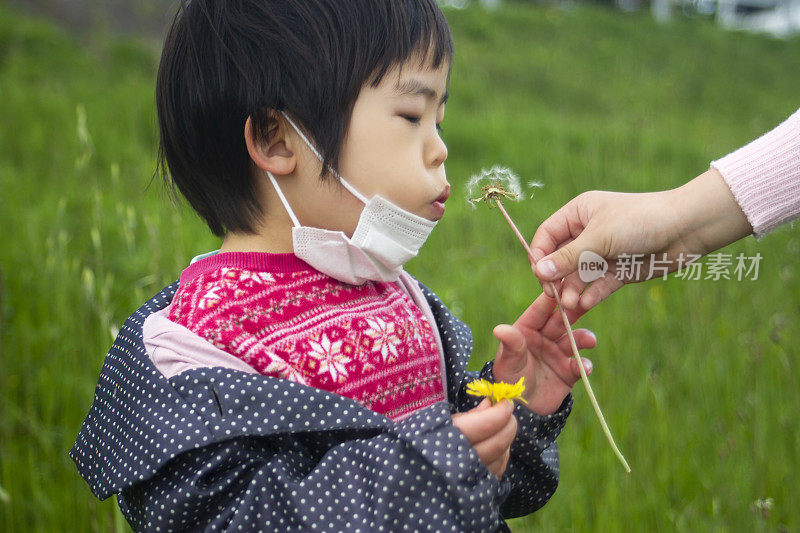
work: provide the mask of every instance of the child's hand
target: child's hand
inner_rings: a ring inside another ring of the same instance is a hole
[[[502,477],[507,465],[510,454],[510,447],[516,435],[517,429],[517,423],[513,413],[514,406],[510,401],[503,401],[492,407],[489,399],[484,399],[476,408],[463,413],[457,413],[452,416],[453,424],[467,437],[478,456],[490,472],[494,474],[498,479]]]
[[[495,381],[514,383],[524,376],[526,389],[523,395],[530,409],[540,415],[551,414],[555,412],[580,376],[577,361],[573,358],[571,349],[559,311],[555,311],[555,300],[542,293],[512,326],[499,324],[493,331],[496,338],[501,341],[493,367]],[[583,329],[573,331],[578,349],[593,348],[597,342],[592,332]],[[578,311],[567,312],[570,323],[574,322],[582,313]],[[584,367],[588,374],[592,369],[592,362],[584,358]]]

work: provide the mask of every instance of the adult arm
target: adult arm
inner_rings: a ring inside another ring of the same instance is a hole
[[[677,269],[688,255],[702,256],[752,233],[760,238],[780,225],[800,217],[800,109],[781,125],[751,143],[712,163],[709,170],[686,184],[673,190],[636,194],[594,191],[581,194],[556,212],[539,227],[532,242],[536,273],[543,282],[563,279],[562,300],[567,309],[589,309],[627,282],[649,279],[649,257],[669,262],[669,271]],[[609,262],[609,269],[605,276],[587,286],[576,273],[580,254],[588,250],[599,254]],[[620,255],[644,254],[645,261],[639,276],[624,276],[621,281],[616,275]]]

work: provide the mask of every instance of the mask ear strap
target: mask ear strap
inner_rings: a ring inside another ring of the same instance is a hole
[[[305,135],[288,115],[284,112],[280,111],[281,113],[293,128],[321,162],[324,161],[321,155]],[[340,181],[346,189],[363,203],[366,205],[368,203],[368,199],[347,182],[345,179],[332,169],[329,169]]]
[[[290,207],[288,202],[279,186],[278,185],[276,180],[271,172],[267,171],[267,174],[281,201],[286,210],[290,217],[295,227],[299,227],[301,226],[297,218]]]
[[[368,199],[358,191],[350,184],[343,178],[336,173],[334,173],[339,179],[341,184],[352,194],[362,202],[366,205],[368,203]]]
[[[323,158],[317,150],[295,123],[284,111],[279,111],[308,146],[320,161],[323,161]]]

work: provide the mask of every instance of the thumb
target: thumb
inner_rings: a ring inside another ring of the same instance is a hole
[[[507,381],[524,369],[526,364],[527,345],[524,336],[516,327],[503,324],[494,328],[493,333],[495,337],[499,340],[501,344],[498,349],[494,364],[494,371],[495,379],[501,381]]]
[[[594,248],[591,244],[589,236],[585,230],[575,239],[549,255],[544,257],[536,263],[535,270],[535,274],[543,281],[556,281],[565,277],[578,269],[579,257],[582,252]]]

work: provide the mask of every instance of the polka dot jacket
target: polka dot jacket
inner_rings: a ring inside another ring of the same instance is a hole
[[[147,316],[169,305],[178,286],[176,281],[147,302],[125,322],[103,365],[93,403],[70,454],[94,494],[102,500],[116,493],[123,513],[135,531],[281,531],[372,532],[415,531],[475,532],[508,530],[503,518],[525,515],[541,507],[555,491],[558,479],[557,437],[573,404],[569,395],[557,413],[542,418],[521,405],[515,409],[519,428],[505,475],[500,481],[485,468],[463,434],[452,424],[451,413],[473,408],[480,400],[465,393],[466,383],[478,376],[491,379],[491,362],[478,373],[465,371],[472,346],[470,328],[452,316],[439,299],[424,286],[420,286],[432,310],[444,344],[449,400],[423,409],[396,423],[345,397],[276,378],[224,368],[195,368],[166,379],[154,366],[143,346],[142,325]]]

